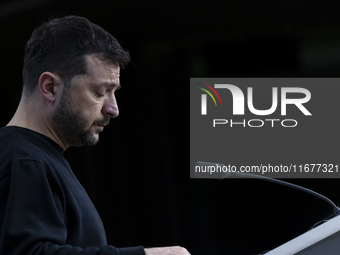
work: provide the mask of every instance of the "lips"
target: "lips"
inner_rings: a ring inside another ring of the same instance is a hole
[[[109,124],[110,123],[110,119],[108,119],[110,118],[99,121],[94,122],[94,125],[101,126],[103,127]]]

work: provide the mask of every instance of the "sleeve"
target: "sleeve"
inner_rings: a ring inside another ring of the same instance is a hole
[[[11,168],[11,173],[8,179],[9,183],[7,204],[5,202],[5,216],[3,220],[3,228],[0,232],[0,254],[13,255],[19,255],[23,254],[28,255],[60,255],[58,254],[70,255],[145,255],[143,247],[119,248],[109,245],[101,247],[91,247],[83,248],[66,244],[67,232],[63,217],[64,217],[62,203],[60,199],[60,191],[53,190],[56,185],[52,186],[42,163],[35,161],[24,160],[19,160],[12,163]]]

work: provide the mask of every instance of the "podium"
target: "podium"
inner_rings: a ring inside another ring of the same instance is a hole
[[[340,254],[340,215],[339,215],[316,227],[287,242],[268,252],[264,255],[336,255]]]

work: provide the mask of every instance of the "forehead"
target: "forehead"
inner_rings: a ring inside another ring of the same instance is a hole
[[[119,82],[120,70],[119,66],[108,60],[105,60],[95,55],[87,55],[86,57],[87,69],[87,74],[91,76],[91,78],[97,80],[98,82],[105,83],[117,83]]]

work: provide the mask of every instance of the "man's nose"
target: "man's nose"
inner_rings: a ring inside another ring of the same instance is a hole
[[[110,118],[114,118],[118,116],[119,114],[119,110],[115,95],[113,93],[106,96],[102,109],[102,113],[106,116]]]

